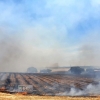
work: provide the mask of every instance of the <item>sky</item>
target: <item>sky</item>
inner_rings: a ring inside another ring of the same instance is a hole
[[[99,40],[100,34],[99,35],[100,29],[100,0],[0,0],[0,54],[0,64],[1,66],[0,70],[3,71],[26,71],[28,67],[33,66],[39,69],[50,66],[54,66],[56,64],[60,66],[81,65],[85,65],[92,66],[90,65],[99,66],[100,47],[100,38]]]

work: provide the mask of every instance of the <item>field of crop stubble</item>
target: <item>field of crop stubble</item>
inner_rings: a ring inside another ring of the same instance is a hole
[[[20,85],[27,85],[25,86],[31,85],[33,86],[33,90],[37,92],[33,93],[33,94],[44,95],[56,95],[61,94],[61,95],[66,93],[66,91],[69,92],[73,90],[75,88],[79,90],[83,90],[90,84],[96,85],[98,83],[96,82],[91,78],[88,78],[79,76],[69,75],[47,74],[36,74],[20,73],[0,73],[0,90],[1,92],[3,87],[4,91],[8,91],[9,92],[13,91],[13,92],[19,88],[16,88]],[[72,93],[68,95],[73,95],[73,93]],[[75,97],[75,92],[74,95]]]
[[[17,94],[13,94],[12,96],[12,94],[0,93],[0,100],[100,100],[100,96],[96,97],[67,97],[61,96],[63,97],[57,96],[26,96]]]
[[[91,78],[78,76],[68,75],[59,75],[55,74],[53,75],[45,74],[47,75],[41,74],[30,74],[22,73],[24,74],[20,73],[0,73],[1,87],[0,89],[1,91],[3,86],[4,88],[3,92],[9,92],[7,93],[1,93],[0,91],[0,100],[100,100],[100,96],[90,97],[91,96],[86,97],[86,96],[75,97],[67,96],[68,95],[66,94],[66,96],[58,96],[55,94],[64,93],[62,92],[67,93],[65,91],[67,91],[65,90],[71,91],[71,84],[74,84],[75,88],[80,89],[78,90],[83,90],[83,89],[88,86],[86,85],[92,84],[96,85],[97,83]],[[26,92],[27,95],[21,95],[25,92],[22,93],[18,92],[13,92],[13,93],[14,94],[9,94],[12,93],[11,90],[12,88],[15,89],[16,89],[16,82],[19,85],[32,85],[33,87],[33,89],[37,91],[37,94],[33,93],[33,96],[32,94],[28,95]],[[57,96],[49,96],[47,95],[52,95],[52,94]],[[57,86],[55,86],[54,82],[55,84],[56,82]],[[76,90],[75,92],[77,92]]]

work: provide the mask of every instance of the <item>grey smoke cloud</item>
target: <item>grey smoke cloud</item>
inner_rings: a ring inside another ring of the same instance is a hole
[[[16,66],[20,64],[19,62],[18,62],[21,56],[23,55],[23,50],[22,52],[23,48],[22,50],[21,46],[22,48],[21,43],[17,37],[13,32],[13,34],[8,32],[5,30],[1,29],[0,32],[0,71],[9,71],[16,70],[17,67],[20,68],[20,67]]]
[[[16,33],[18,32],[13,33],[13,31],[8,29],[0,28],[0,71],[17,71],[24,72],[28,69],[27,68],[32,66],[38,68],[36,69],[41,69],[45,67],[49,67],[56,63],[60,66],[80,65],[88,65],[99,66],[100,64],[99,60],[100,56],[99,50],[100,52],[100,46],[98,41],[99,33],[95,34],[95,36],[92,34],[89,35],[83,38],[82,42],[77,46],[78,45],[74,46],[63,45],[61,41],[64,37],[63,38],[64,34],[60,39],[62,39],[59,41],[53,37],[51,36],[46,35],[46,32],[48,35],[48,32],[57,32],[56,34],[59,32],[55,30],[57,29],[53,29],[49,30],[49,31],[42,27],[39,32],[38,28],[39,30],[39,27],[35,27],[37,28],[27,28],[23,31]],[[95,40],[94,38],[95,37]]]
[[[72,65],[75,65],[80,66],[78,65],[85,66],[94,66],[99,67],[100,65],[99,58],[100,60],[100,42],[99,38],[100,36],[98,31],[94,31],[92,32],[88,32],[88,34],[86,36],[82,38],[81,42],[78,47],[77,52],[76,51],[77,55],[75,56],[72,57],[74,58],[71,58],[69,63]]]
[[[39,69],[46,67],[55,63],[59,63],[63,64],[64,60],[66,56],[64,58],[64,53],[62,48],[59,47],[59,42],[56,40],[52,39],[52,38],[53,37],[48,37],[48,35],[44,38],[40,36],[44,35],[43,36],[46,34],[41,34],[41,29],[38,33],[38,29],[37,28],[30,30],[32,29],[29,29],[22,31],[23,32],[19,35],[20,32],[16,34],[9,30],[1,28],[0,31],[0,64],[0,71],[20,71],[25,72],[28,67],[33,66]],[[44,32],[48,33],[49,31],[42,29]],[[50,32],[57,31],[55,30],[51,30]],[[52,40],[53,41],[49,41],[51,38]],[[48,42],[48,44],[45,43]],[[56,43],[51,43],[54,42]]]

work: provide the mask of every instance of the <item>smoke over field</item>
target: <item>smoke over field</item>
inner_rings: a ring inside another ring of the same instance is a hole
[[[87,96],[100,95],[100,36],[100,0],[0,0],[0,92],[26,94],[42,95],[71,96]],[[26,90],[30,90],[31,88],[31,93]]]
[[[26,31],[22,31],[21,35],[19,38],[18,32],[11,31],[10,29],[0,28],[0,67],[0,71],[6,71],[13,72],[17,71],[24,72],[26,71],[28,67],[33,66],[37,68],[38,69],[42,69],[45,67],[49,67],[53,65],[55,65],[55,66],[52,67],[56,67],[55,62],[56,63],[59,64],[56,66],[68,66],[72,65],[90,66],[99,66],[100,64],[99,60],[100,56],[99,51],[100,51],[99,44],[95,43],[95,41],[94,39],[92,43],[92,40],[89,38],[93,38],[93,36],[86,39],[87,41],[86,43],[84,42],[85,40],[78,46],[74,48],[66,47],[61,43],[57,41],[54,40],[51,42],[55,44],[51,45],[47,45],[47,47],[44,47],[45,43],[47,40],[42,41],[43,39],[41,36],[40,32],[38,32],[34,29],[30,29]],[[95,37],[95,39],[99,36],[98,33]],[[37,32],[37,36],[36,34]]]
[[[14,93],[22,93],[36,95],[48,95],[55,96],[53,95],[66,96],[88,96],[92,95],[93,96],[100,95],[100,90],[99,92],[100,87],[99,82],[91,77],[86,77],[88,76],[83,77],[83,76],[72,75],[56,74],[40,74],[24,73],[0,73],[0,90],[1,92]],[[30,88],[28,87],[32,87],[31,90],[29,90]],[[28,90],[26,89],[29,88]]]

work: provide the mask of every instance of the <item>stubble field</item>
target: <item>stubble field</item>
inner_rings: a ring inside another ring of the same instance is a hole
[[[63,97],[57,96],[27,96],[16,94],[12,94],[0,93],[0,100],[100,100],[100,96],[96,97],[67,97],[61,96]]]
[[[52,94],[56,95],[58,93],[63,93],[64,91],[64,94],[66,90],[70,91],[71,90],[71,86],[74,85],[77,89],[82,90],[88,86],[90,84],[96,85],[97,83],[91,78],[80,76],[66,75],[58,75],[56,74],[52,75],[46,74],[48,75],[42,74],[30,74],[22,73],[24,74],[20,73],[0,73],[0,78],[1,86],[0,91],[4,86],[4,90],[0,92],[0,100],[100,100],[100,96],[90,97],[77,97],[61,96],[46,96],[49,94],[53,95]],[[22,93],[18,92],[13,92],[15,94],[9,94],[12,93],[11,91],[12,87],[14,89],[16,89],[16,82],[19,85],[32,85],[34,90],[36,90],[37,94],[35,93],[32,94],[34,95],[22,95]],[[6,91],[8,92],[7,94]],[[2,92],[4,92],[6,93],[4,93]]]

